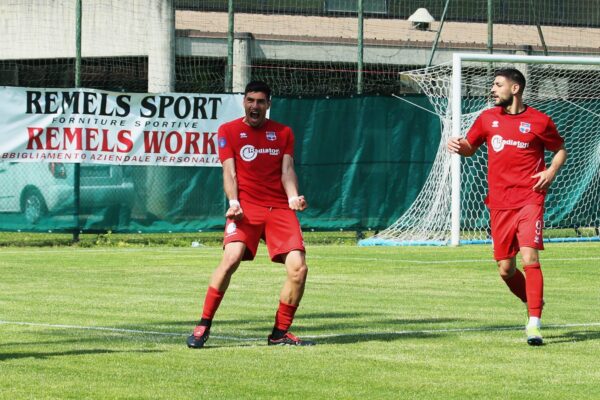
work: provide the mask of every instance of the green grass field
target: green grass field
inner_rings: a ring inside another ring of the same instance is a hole
[[[585,244],[550,244],[541,256],[546,282],[544,322],[545,346],[534,348],[527,346],[524,335],[525,309],[498,278],[488,245],[453,248],[363,248],[351,246],[308,246],[309,278],[305,296],[292,330],[299,336],[314,339],[319,345],[307,348],[266,347],[266,337],[271,328],[284,272],[282,267],[270,263],[262,246],[256,261],[241,264],[213,324],[212,335],[204,350],[189,350],[184,344],[199,314],[208,280],[221,255],[220,247],[110,247],[0,248],[0,398],[5,399],[396,399],[600,399],[600,243]]]

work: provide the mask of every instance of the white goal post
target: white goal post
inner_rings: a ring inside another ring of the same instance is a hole
[[[600,57],[539,56],[517,55],[489,54],[462,53],[455,53],[453,56],[452,79],[452,136],[457,137],[462,137],[460,120],[462,116],[461,98],[462,100],[462,66],[465,61],[499,62],[508,63],[540,64],[587,65],[595,65],[600,67]],[[461,161],[459,155],[453,154],[451,163],[452,173],[451,234],[450,245],[458,246],[460,242],[460,196],[461,178],[460,173]]]
[[[489,242],[489,215],[482,202],[487,191],[486,180],[487,164],[485,143],[475,157],[465,158],[447,152],[445,144],[450,136],[463,137],[481,111],[493,106],[489,96],[494,70],[501,67],[516,67],[526,76],[527,82],[524,99],[526,103],[550,115],[557,124],[560,133],[565,137],[570,158],[547,194],[546,232],[551,232],[550,241],[584,241],[599,240],[600,210],[600,57],[537,56],[502,54],[455,53],[452,64],[445,64],[406,73],[428,97],[441,121],[441,140],[429,177],[413,204],[389,227],[372,237],[361,241],[359,245],[458,245],[462,243]],[[551,154],[547,154],[546,161],[550,160]]]

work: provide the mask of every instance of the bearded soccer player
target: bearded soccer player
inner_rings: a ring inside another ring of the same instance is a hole
[[[485,141],[488,148],[488,195],[485,201],[490,211],[494,257],[497,262],[499,273],[513,294],[527,305],[529,319],[526,328],[527,341],[529,345],[543,345],[540,320],[543,306],[543,277],[539,260],[539,250],[543,250],[543,209],[546,192],[568,157],[563,142],[551,117],[523,103],[522,97],[525,86],[525,79],[522,73],[516,69],[508,68],[496,71],[491,93],[496,107],[484,111],[476,120],[465,138],[451,138],[447,144],[449,151],[468,157],[473,155]],[[544,157],[545,149],[554,153],[550,166],[546,168]],[[520,251],[524,274],[516,267],[516,255]]]
[[[205,298],[201,320],[187,340],[188,348],[202,348],[208,339],[213,318],[229,285],[232,276],[242,260],[254,260],[260,239],[264,239],[272,262],[284,263],[287,273],[287,278],[281,291],[273,329],[267,340],[268,345],[284,345],[307,346],[315,343],[300,339],[288,331],[303,295],[308,268],[305,259],[305,252],[300,225],[295,212],[306,209],[307,203],[303,195],[299,195],[297,178],[294,167],[294,135],[289,127],[266,118],[266,114],[271,104],[269,86],[263,82],[255,81],[246,86],[243,102],[246,116],[221,125],[218,131],[219,157],[223,167],[224,190],[229,201],[224,237],[224,251],[222,260],[213,273]]]

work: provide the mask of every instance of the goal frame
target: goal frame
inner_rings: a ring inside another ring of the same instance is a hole
[[[462,68],[464,62],[503,62],[529,64],[550,64],[585,65],[596,65],[600,66],[600,57],[558,56],[543,56],[500,54],[472,53],[454,53],[452,63],[452,77],[451,96],[450,100],[451,104],[451,131],[453,137],[461,137],[461,128],[460,123],[462,115]],[[458,246],[460,242],[461,220],[460,222],[461,208],[461,156],[454,153],[451,157],[451,227],[450,246]]]

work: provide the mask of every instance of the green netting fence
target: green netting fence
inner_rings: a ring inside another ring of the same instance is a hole
[[[439,145],[439,121],[426,112],[393,97],[366,97],[325,99],[273,98],[271,118],[288,123],[296,133],[296,166],[302,192],[308,199],[311,208],[300,215],[304,229],[329,230],[346,229],[363,230],[384,228],[399,216],[414,200],[427,176]],[[73,196],[73,163],[13,163],[3,160],[0,164],[0,183],[6,190],[0,201],[0,230],[54,231],[100,231],[111,230],[115,232],[183,232],[223,229],[225,204],[220,168],[171,167],[104,165],[83,165],[81,169],[81,214],[76,217]],[[410,101],[428,108],[427,98],[420,96],[411,96]]]
[[[417,95],[419,89],[401,72],[426,66],[438,33],[439,40],[433,64],[445,62],[457,51],[488,51],[492,50],[523,54],[600,55],[600,11],[596,1],[494,0],[490,16],[486,1],[449,0],[445,26],[440,25],[446,0],[363,0],[363,23],[361,28],[357,0],[150,0],[144,3],[115,0],[82,0],[81,87],[129,93],[138,92],[226,93],[239,91],[249,79],[263,79],[274,88],[273,118],[292,125],[298,138],[297,165],[302,187],[312,206],[301,218],[307,229],[377,229],[388,226],[412,203],[425,179],[439,145],[439,120],[391,95],[405,96],[428,108],[427,100]],[[74,217],[73,165],[60,163],[18,164],[5,160],[0,163],[0,178],[7,189],[0,199],[8,204],[0,209],[0,230],[171,231],[221,229],[224,205],[219,168],[157,167],[81,165],[81,215]],[[75,81],[75,33],[77,0],[14,0],[0,3],[0,24],[3,34],[0,43],[0,86],[72,88]],[[430,25],[418,28],[407,19],[420,7],[426,7],[434,20]],[[488,21],[494,24],[493,37],[488,36]],[[577,84],[575,74],[568,78],[570,86]],[[581,193],[595,200],[596,194]]]

